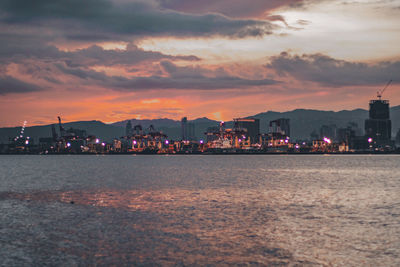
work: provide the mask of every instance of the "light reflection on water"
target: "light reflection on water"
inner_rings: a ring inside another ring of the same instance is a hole
[[[121,265],[255,265],[398,266],[400,262],[400,196],[399,157],[357,157],[257,156],[153,157],[55,157],[1,158],[9,163],[9,171],[2,172],[0,196],[0,244],[3,248],[0,257],[6,265]],[[17,169],[20,163],[35,165],[42,164],[41,176],[26,169]],[[79,168],[56,174],[62,158],[64,167],[69,164]],[[5,175],[13,172],[14,178]],[[44,171],[46,165],[48,170],[51,175]]]

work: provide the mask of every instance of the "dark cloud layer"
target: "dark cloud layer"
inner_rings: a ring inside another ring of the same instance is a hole
[[[24,93],[29,92],[40,91],[41,89],[39,86],[29,83],[20,80],[7,75],[3,76],[0,76],[0,95],[3,95],[13,93]]]
[[[190,61],[196,61],[201,60],[195,56],[175,56],[165,55],[159,52],[145,51],[133,45],[128,46],[127,50],[105,50],[98,46],[95,45],[88,48],[79,50],[73,52],[69,52],[66,56],[68,64],[74,66],[85,66],[102,65],[106,66],[117,65],[131,65],[136,64],[143,61],[157,61],[163,59],[183,60]]]
[[[151,51],[145,51],[132,44],[136,39],[146,36],[212,36],[217,35],[238,38],[271,34],[275,26],[266,20],[235,19],[219,14],[189,14],[167,8],[154,0],[145,1],[139,0],[130,1],[108,0],[64,0],[60,1],[46,0],[27,1],[23,0],[1,0],[0,6],[0,66],[4,69],[1,81],[1,94],[30,92],[40,90],[38,86],[24,82],[12,77],[7,71],[8,66],[16,64],[19,72],[24,75],[29,75],[34,83],[43,84],[53,84],[56,89],[62,84],[64,74],[80,79],[82,85],[94,85],[117,90],[176,89],[198,89],[203,90],[214,89],[237,88],[274,84],[274,80],[251,80],[231,76],[219,71],[215,74],[205,69],[176,67],[171,61],[200,61],[197,56],[173,56]],[[163,60],[160,65],[165,75],[154,74],[149,77],[135,77],[109,76],[101,72],[94,71],[91,67],[98,66],[121,66],[126,69],[139,66],[144,62],[159,62]],[[105,41],[125,41],[130,43],[126,50],[106,50],[99,46],[93,45],[87,48],[71,51],[62,50],[53,44],[67,43],[70,41],[90,42]]]
[[[219,75],[210,76],[211,71],[198,67],[179,67],[168,61],[161,62],[162,67],[166,73],[166,76],[133,77],[129,78],[120,76],[109,76],[104,73],[82,68],[72,68],[63,64],[57,64],[57,67],[64,73],[78,78],[89,84],[95,84],[103,87],[120,91],[135,91],[157,89],[170,89],[205,90],[228,89],[235,89],[259,86],[265,86],[277,84],[277,81],[269,79],[251,80],[225,74],[221,70]]]
[[[388,62],[380,62],[376,64],[370,64],[358,62],[351,62],[343,60],[338,60],[322,54],[302,55],[291,55],[288,53],[284,52],[277,56],[271,57],[270,62],[267,67],[275,70],[280,75],[290,75],[299,80],[316,82],[327,87],[331,86],[335,87],[357,85],[380,85],[384,84],[391,79],[398,80],[400,72],[400,61]]]
[[[0,48],[0,58],[3,63],[20,62],[31,59],[46,61],[62,61],[72,66],[92,66],[101,65],[105,66],[120,65],[133,65],[145,61],[158,61],[162,59],[196,61],[201,60],[195,56],[172,56],[163,54],[159,52],[145,51],[132,44],[128,45],[127,50],[106,50],[99,46],[93,45],[87,48],[68,52],[60,50],[56,47],[52,45],[48,45],[45,40],[31,36],[26,36],[7,34],[0,34],[0,41],[3,44]]]
[[[32,1],[18,0],[2,0],[0,4],[0,21],[8,25],[20,25],[40,27],[56,30],[67,38],[81,40],[93,40],[124,39],[134,36],[151,36],[158,35],[191,36],[221,35],[235,37],[258,36],[272,33],[274,26],[266,21],[247,19],[233,19],[217,14],[206,14],[202,15],[188,14],[160,8],[156,5],[138,1],[119,3],[109,0],[68,0],[63,1],[43,0]]]

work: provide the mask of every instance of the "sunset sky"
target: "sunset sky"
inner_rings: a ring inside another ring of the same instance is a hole
[[[65,121],[100,120],[107,123],[128,119],[180,118],[186,116],[190,119],[201,117],[222,120],[251,115],[269,110],[287,111],[299,108],[334,110],[368,108],[368,101],[376,97],[376,91],[383,88],[391,78],[394,82],[385,92],[383,98],[389,99],[392,106],[400,104],[400,0],[339,1],[263,0],[75,0],[62,1],[45,0],[1,0],[0,6],[0,127],[19,126],[26,119],[28,126],[55,123],[59,114]]]

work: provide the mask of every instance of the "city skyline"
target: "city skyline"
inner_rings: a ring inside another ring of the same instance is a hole
[[[392,107],[400,104],[400,52],[398,48],[400,41],[400,3],[396,1],[304,1],[298,0],[276,1],[254,1],[250,4],[243,1],[201,1],[166,0],[136,1],[115,0],[54,2],[49,0],[30,2],[18,0],[7,0],[0,3],[0,38],[3,44],[0,49],[0,127],[18,126],[26,119],[30,126],[53,123],[56,116],[61,114],[65,122],[96,119],[106,122],[114,122],[133,118],[142,119],[168,118],[172,119],[206,117],[216,120],[227,120],[237,117],[244,117],[271,110],[282,112],[299,108],[323,110],[368,109],[368,100],[376,98],[376,92],[384,87],[389,80],[394,80],[382,98],[389,99]]]

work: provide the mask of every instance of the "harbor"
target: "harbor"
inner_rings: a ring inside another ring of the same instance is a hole
[[[40,137],[37,143],[24,133],[26,125],[22,126],[19,133],[15,138],[10,138],[9,144],[0,144],[0,153],[5,154],[132,154],[246,154],[387,154],[400,153],[400,128],[394,139],[392,135],[392,125],[389,109],[389,100],[381,100],[383,91],[390,85],[391,80],[383,89],[377,93],[377,98],[369,101],[369,117],[365,119],[363,131],[356,123],[349,121],[345,127],[338,127],[334,124],[323,124],[318,131],[310,132],[310,138],[301,140],[292,138],[293,131],[290,126],[290,118],[278,118],[268,122],[268,132],[260,132],[260,119],[253,117],[235,118],[230,122],[231,128],[226,127],[226,122],[220,121],[216,126],[208,127],[201,138],[195,137],[195,125],[185,117],[180,122],[181,139],[176,140],[172,139],[152,125],[145,128],[141,124],[133,125],[129,119],[125,126],[125,135],[109,140],[103,140],[81,129],[70,128],[65,130],[61,117],[58,117],[58,124],[51,124],[51,137]]]

